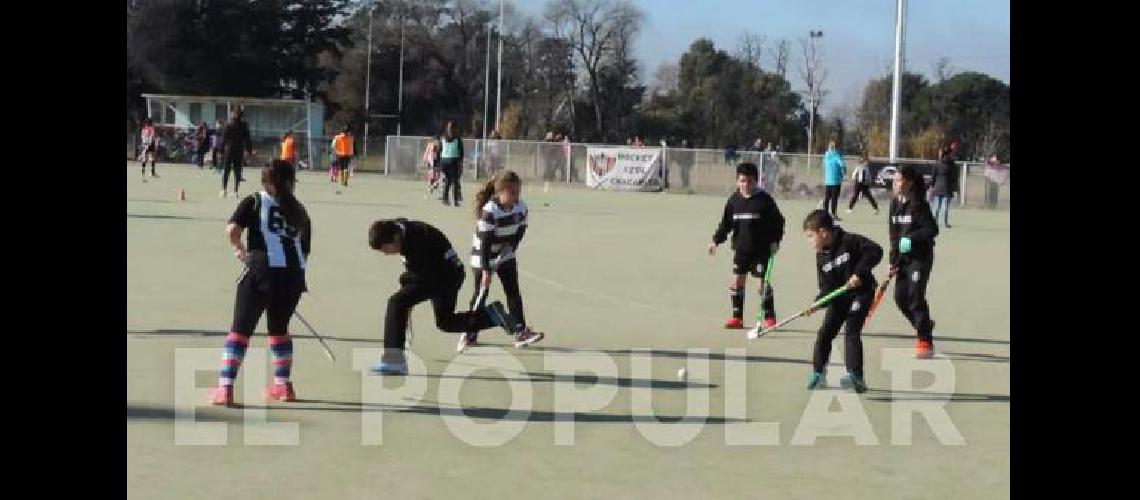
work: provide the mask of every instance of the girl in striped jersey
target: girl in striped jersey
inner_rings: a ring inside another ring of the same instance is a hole
[[[507,170],[494,175],[476,195],[475,214],[477,219],[476,232],[473,237],[471,263],[476,289],[470,304],[470,310],[481,310],[486,302],[492,272],[496,273],[502,281],[503,288],[506,295],[511,319],[515,324],[507,329],[516,335],[516,347],[521,347],[543,340],[544,333],[534,332],[526,325],[518,282],[516,251],[526,231],[528,210],[526,205],[520,198],[521,180],[515,172]],[[461,352],[477,342],[477,332],[469,332],[460,337],[456,351]]]
[[[213,392],[211,403],[218,405],[231,405],[233,401],[233,385],[253,332],[262,314],[266,313],[270,348],[274,369],[274,382],[265,392],[266,400],[295,401],[295,393],[290,381],[292,342],[288,332],[288,323],[304,290],[306,261],[310,251],[311,223],[304,206],[294,197],[295,171],[291,164],[282,160],[276,160],[262,169],[262,190],[243,199],[232,216],[226,229],[229,242],[233,247],[235,256],[246,265],[238,282],[232,324],[224,345],[224,353],[218,387]],[[242,246],[241,231],[247,229],[247,244]]]

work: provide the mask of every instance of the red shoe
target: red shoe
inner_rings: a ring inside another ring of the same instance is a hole
[[[265,390],[265,397],[266,401],[272,401],[274,400],[288,402],[292,402],[296,401],[294,389],[291,382],[287,382],[284,384],[274,384]]]
[[[729,329],[743,329],[744,327],[742,318],[733,317],[728,320],[724,323],[724,328]]]
[[[929,359],[933,357],[933,347],[931,342],[923,339],[918,339],[916,345],[915,357],[919,359]]]
[[[775,326],[777,323],[776,319],[773,317],[766,317],[763,321],[763,328],[765,329],[769,329]]]
[[[211,394],[210,403],[214,405],[227,406],[233,406],[233,385],[220,385],[215,388]]]

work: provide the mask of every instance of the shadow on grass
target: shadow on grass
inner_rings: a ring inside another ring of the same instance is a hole
[[[323,400],[306,400],[300,399],[294,403],[271,407],[247,405],[240,407],[249,408],[286,409],[291,410],[314,411],[353,412],[359,413],[375,412],[437,416],[464,416],[475,419],[501,421],[515,421],[538,422],[569,421],[592,423],[678,423],[723,425],[730,423],[745,423],[751,420],[745,419],[709,416],[643,415],[570,412],[555,412],[542,410],[520,411],[513,413],[509,408],[499,408],[475,406],[456,407],[443,405],[436,403],[401,405]]]
[[[180,336],[189,337],[225,337],[229,333],[226,331],[185,329],[128,330],[126,334],[133,335],[159,337],[176,337]],[[350,338],[322,336],[325,340],[332,341],[351,342],[374,343],[382,343],[383,339],[370,339]],[[306,334],[294,334],[289,335],[295,339],[311,339],[316,340],[314,336]],[[267,334],[260,332],[256,332],[253,337],[267,336]]]
[[[938,393],[919,391],[894,391],[879,389],[869,389],[865,398],[872,401],[885,402],[987,402],[1009,403],[1010,399],[1009,395],[961,393]]]
[[[598,385],[611,385],[619,387],[641,387],[653,389],[681,390],[686,389],[708,389],[719,388],[719,385],[693,382],[649,379],[638,379],[623,377],[602,377],[586,374],[566,375],[543,372],[523,372],[524,377],[505,377],[476,375],[456,376],[438,374],[412,374],[407,376],[441,379],[477,380],[509,382],[511,381],[549,383],[568,383]],[[484,368],[488,370],[494,370],[491,368]]]
[[[187,220],[198,221],[221,222],[227,222],[227,219],[215,218],[206,218],[170,215],[144,214],[134,214],[128,213],[127,218],[147,219],[168,220]]]
[[[209,422],[213,421],[228,422],[240,422],[243,418],[241,414],[237,414],[226,412],[201,412],[196,415],[188,411],[177,410],[170,407],[160,407],[127,403],[127,420],[151,420],[155,421],[164,420],[172,421],[179,417],[189,419],[193,419],[199,422]]]
[[[532,346],[527,350],[572,353],[599,353],[624,356],[636,354],[654,357],[661,357],[683,359],[690,357],[697,358],[704,358],[704,354],[690,353],[686,351],[655,349],[600,349],[578,348],[555,346]],[[733,361],[756,362],[788,363],[795,364],[811,364],[809,360],[769,356],[750,355],[738,356],[713,351],[708,353],[707,358],[712,361]]]

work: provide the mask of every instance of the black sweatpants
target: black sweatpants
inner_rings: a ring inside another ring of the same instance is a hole
[[[235,177],[235,193],[239,191],[240,182],[242,178],[241,174],[244,159],[241,153],[234,155],[229,155],[225,158],[223,176],[223,191],[227,188],[230,171],[233,170]]]
[[[493,271],[497,275],[505,293],[510,314],[518,323],[511,331],[519,331],[526,326],[522,299],[518,281],[517,263],[514,258],[502,263]],[[472,275],[476,286],[468,310],[480,310],[485,305],[487,298],[487,293],[479,286],[481,282],[483,269],[477,268],[472,268]],[[476,339],[478,335],[471,335],[472,339]]]
[[[283,335],[288,333],[288,325],[305,288],[304,273],[280,268],[272,268],[267,271],[246,271],[238,282],[231,331],[251,336],[263,312],[266,312],[268,334],[273,335]]]
[[[851,297],[847,296],[837,297],[827,306],[823,322],[817,334],[812,363],[815,372],[823,372],[829,360],[833,341],[838,334],[841,327],[845,324],[845,346],[844,350],[846,367],[849,372],[861,377],[863,376],[863,349],[861,334],[868,308],[873,300],[873,294],[864,294]]]
[[[896,278],[895,299],[897,305],[902,313],[917,331],[918,338],[929,341],[933,343],[932,335],[933,325],[928,304],[925,296],[933,261],[933,256],[928,260],[916,260],[912,259],[903,264],[900,264]]]
[[[460,167],[460,158],[445,158],[440,161],[444,178],[444,186],[441,200],[447,203],[449,191],[454,187],[453,201],[456,206],[461,198]]]
[[[877,203],[871,192],[868,184],[857,183],[849,203],[849,210],[853,209],[860,195],[864,195],[874,209],[878,210]]]
[[[436,325],[442,331],[454,333],[483,330],[495,326],[489,316],[482,311],[456,313],[455,308],[459,291],[465,278],[463,267],[456,265],[454,270],[439,278],[427,280],[406,273],[401,276],[401,288],[388,299],[384,327],[384,348],[404,349],[407,324],[410,311],[415,305],[428,300],[432,301]]]
[[[141,172],[143,176],[145,176],[147,161],[150,157],[151,173],[152,175],[156,175],[155,169],[155,165],[157,157],[157,148],[154,144],[143,147],[142,158]]]
[[[833,216],[837,216],[837,208],[840,192],[840,185],[833,186],[829,185],[825,187],[824,209],[828,211]]]

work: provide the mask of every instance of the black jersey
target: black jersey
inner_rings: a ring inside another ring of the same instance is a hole
[[[847,282],[853,274],[860,277],[861,284],[858,290],[847,292],[851,295],[873,293],[877,283],[872,272],[874,267],[881,261],[883,254],[882,247],[873,241],[861,235],[847,232],[837,226],[832,229],[824,248],[816,254],[819,293],[817,300]]]
[[[420,278],[432,281],[450,278],[457,269],[461,276],[463,271],[462,263],[452,245],[445,235],[438,229],[425,222],[412,220],[404,218],[398,218],[394,220],[400,228],[402,237],[401,254],[403,261],[408,272]]]
[[[929,204],[923,199],[910,199],[906,201],[900,201],[897,197],[892,199],[889,212],[889,233],[891,245],[890,256],[891,265],[899,264],[900,258],[904,261],[915,260],[926,261],[933,258],[934,241],[939,232],[937,224],[933,217]],[[906,255],[900,254],[898,244],[901,237],[910,237],[912,250]]]
[[[303,271],[306,265],[306,260],[311,248],[311,229],[306,222],[302,228],[300,222],[286,221],[275,199],[264,191],[252,194],[241,201],[231,217],[229,222],[247,230],[247,251],[252,252],[261,252],[266,254],[269,268],[284,268]]]
[[[751,196],[746,198],[735,192],[731,195],[726,203],[721,221],[713,236],[713,242],[719,245],[725,241],[731,231],[733,249],[738,252],[766,251],[771,243],[779,243],[782,239],[785,221],[774,200],[766,191],[756,190]]]

